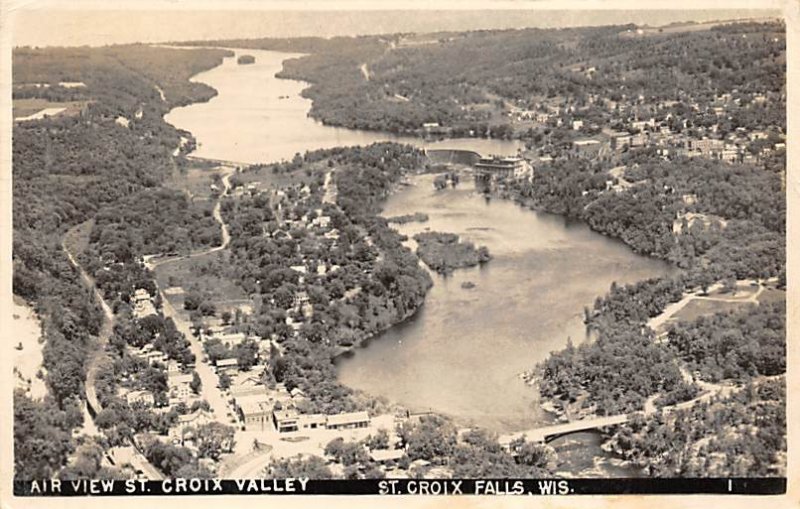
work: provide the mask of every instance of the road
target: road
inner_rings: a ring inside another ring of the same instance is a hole
[[[764,290],[764,284],[759,284],[757,291],[746,298],[724,297],[719,297],[707,295],[699,295],[695,293],[684,293],[682,299],[666,306],[662,313],[650,319],[646,325],[657,333],[659,328],[663,325],[673,316],[687,305],[693,300],[705,300],[725,302],[744,303],[753,303],[758,304],[758,298]],[[707,290],[709,294],[722,288],[722,283],[716,283],[709,286]],[[737,284],[757,284],[755,280],[746,279],[737,281]]]
[[[193,334],[191,325],[173,306],[161,288],[157,288],[162,298],[162,310],[165,317],[172,318],[178,330],[186,337],[190,344],[190,349],[195,356],[196,360],[195,370],[198,374],[202,383],[201,395],[207,400],[217,421],[230,424],[229,409],[226,397],[218,387],[219,378],[209,364],[202,361],[204,354],[204,349],[200,339]],[[220,245],[181,257],[145,262],[149,269],[153,270],[159,266],[179,260],[185,260],[206,255],[226,249],[230,242],[229,226],[224,222],[221,213],[222,198],[228,194],[230,189],[230,177],[234,172],[234,168],[226,168],[222,180],[224,188],[217,201],[213,210],[213,217],[221,225],[222,237]]]
[[[202,383],[201,396],[208,401],[217,421],[230,424],[228,415],[229,409],[226,398],[218,386],[219,378],[209,364],[202,361],[204,350],[201,341],[192,333],[191,324],[182,318],[169,301],[166,296],[162,294],[163,303],[162,308],[164,316],[172,318],[178,331],[184,334],[190,344],[190,349],[196,359],[195,370],[198,374]]]
[[[86,402],[96,413],[100,411],[101,407],[94,388],[98,368],[103,357],[105,347],[113,330],[115,319],[113,312],[96,286],[93,278],[86,272],[66,246],[67,233],[62,241],[62,248],[71,264],[78,270],[81,278],[85,285],[93,290],[96,300],[100,303],[104,317],[98,336],[97,348],[90,352],[88,361],[85,386],[86,396]],[[85,419],[83,432],[87,434],[96,434],[96,428],[93,422],[89,424]],[[88,407],[83,415],[89,415]],[[73,230],[81,226],[77,225]]]
[[[500,443],[508,443],[523,436],[528,441],[546,442],[550,438],[572,433],[626,423],[632,415],[648,415],[656,411],[655,405],[643,412],[633,412],[629,414],[620,414],[579,420],[572,422],[541,427],[505,435],[500,437]],[[691,400],[673,405],[662,407],[662,411],[666,414],[679,410],[685,410],[706,402],[717,396],[726,397],[743,388],[739,387],[726,386],[704,382],[697,382],[704,392]],[[783,374],[769,377],[760,377],[756,382],[765,381],[780,378]]]
[[[70,262],[79,272],[81,278],[85,285],[92,289],[103,311],[104,319],[98,334],[98,343],[96,348],[89,353],[89,357],[85,383],[86,401],[84,408],[84,421],[81,433],[89,435],[98,435],[99,431],[89,411],[89,407],[94,410],[96,416],[102,408],[96,395],[95,388],[96,375],[101,361],[104,357],[104,350],[113,330],[115,318],[114,313],[95,284],[94,280],[77,261],[73,254],[67,248],[65,240],[67,235],[62,240],[62,247]],[[150,463],[134,444],[132,463],[150,479],[155,480],[163,479],[163,474]]]
[[[235,170],[229,167],[224,167],[224,173],[222,178],[223,190],[214,207],[212,214],[214,218],[221,226],[221,245],[186,255],[155,260],[153,255],[147,255],[143,257],[145,266],[149,269],[153,270],[160,266],[177,261],[190,259],[203,256],[226,249],[230,242],[229,226],[222,220],[221,209],[222,198],[228,194],[230,189],[230,178]]]

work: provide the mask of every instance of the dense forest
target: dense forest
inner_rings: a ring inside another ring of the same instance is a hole
[[[785,302],[758,305],[743,312],[718,313],[709,317],[700,317],[696,322],[679,324],[669,329],[668,338],[669,345],[676,349],[692,371],[708,381],[717,381],[726,379],[745,380],[759,375],[770,376],[786,373],[786,317]]]
[[[785,282],[785,201],[780,175],[758,167],[688,159],[666,162],[639,154],[637,162],[627,167],[624,177],[635,184],[620,192],[603,192],[608,175],[600,165],[585,165],[573,160],[542,167],[531,183],[519,183],[508,192],[519,201],[535,207],[583,219],[595,230],[619,238],[639,252],[671,261],[684,270],[676,275],[620,287],[614,285],[607,296],[596,301],[593,308],[586,311],[587,321],[596,331],[597,341],[555,353],[543,364],[541,391],[547,398],[558,395],[572,402],[585,390],[590,396],[583,404],[606,413],[639,409],[647,397],[659,391],[684,391],[680,376],[672,361],[675,355],[663,345],[654,342],[652,333],[642,332],[642,325],[692,288],[705,288],[720,280],[776,277]],[[769,342],[769,348],[763,353],[743,340],[731,346],[741,358],[729,361],[741,366],[756,366],[768,361],[773,367],[768,374],[776,374],[775,364],[783,354],[778,344],[785,340],[783,330],[770,327],[776,334],[762,340],[751,337],[748,341]],[[691,226],[686,219],[687,211],[705,217],[720,217],[722,221],[708,224],[697,220]],[[776,321],[785,320],[785,310],[777,307],[769,311]],[[677,338],[696,334],[693,327],[673,333]],[[710,369],[720,372],[719,360],[708,360]],[[685,196],[698,197],[687,206]],[[762,371],[744,367],[753,374]],[[715,321],[713,329],[724,323]],[[613,396],[615,390],[625,397]]]
[[[508,127],[508,119],[496,115],[504,101],[525,109],[563,100],[574,106],[590,106],[586,116],[597,119],[623,113],[625,108],[668,101],[709,103],[720,90],[734,90],[743,96],[758,89],[784,93],[785,29],[781,23],[744,23],[705,30],[634,37],[635,25],[556,29],[489,30],[461,33],[441,33],[418,36],[403,34],[332,39],[329,44],[314,38],[294,40],[268,39],[214,41],[221,46],[303,52],[310,55],[288,60],[279,76],[311,82],[312,86],[303,93],[313,100],[311,115],[328,124],[364,129],[423,134],[423,123],[437,123],[454,135],[504,137],[515,135]],[[744,109],[731,118],[731,128],[754,121],[785,126],[785,100],[758,110],[757,116]],[[619,104],[616,112],[603,110],[588,99],[598,96]],[[700,124],[702,119],[687,111],[682,116]]]
[[[422,303],[431,281],[412,253],[402,245],[399,235],[389,228],[386,220],[377,216],[383,200],[404,174],[422,166],[425,160],[418,149],[390,143],[381,143],[363,147],[314,151],[298,157],[292,165],[280,163],[263,168],[255,167],[250,171],[308,172],[311,185],[297,185],[280,191],[285,195],[279,211],[266,192],[223,202],[223,216],[230,226],[231,242],[228,264],[217,268],[235,281],[249,294],[255,294],[262,304],[251,326],[253,332],[261,337],[272,337],[284,345],[284,355],[272,359],[268,377],[274,382],[283,382],[289,389],[300,387],[309,397],[309,411],[337,412],[356,408],[348,390],[337,382],[332,361],[334,355],[410,316]],[[336,203],[322,203],[324,174],[334,170],[333,181],[337,189]]]
[[[639,417],[620,428],[613,436],[610,444],[613,449],[638,466],[642,467],[649,476],[664,477],[786,477],[786,389],[783,379],[748,385],[730,396],[696,406],[689,410],[683,410],[668,414],[660,412],[648,419]]]
[[[168,397],[165,367],[131,356],[127,349],[152,344],[185,369],[195,361],[185,337],[159,312],[161,299],[154,299],[154,315],[134,318],[131,297],[138,287],[157,294],[153,276],[140,261],[145,254],[189,252],[219,244],[221,233],[208,204],[161,186],[186,164],[182,154],[171,156],[183,135],[161,118],[170,108],[212,98],[216,91],[187,78],[219,64],[228,51],[203,49],[189,51],[129,45],[94,48],[13,50],[14,97],[83,102],[81,112],[13,125],[13,291],[33,304],[43,323],[47,399],[32,400],[20,392],[14,394],[15,477],[20,478],[116,477],[121,473],[99,466],[97,450],[126,443],[139,432],[166,433],[181,415],[209,406],[204,402],[160,412],[127,403],[117,390],[147,389],[162,406]],[[654,475],[785,475],[785,386],[769,377],[786,372],[786,302],[767,303],[670,325],[660,339],[645,324],[688,292],[703,292],[719,281],[776,279],[785,287],[786,239],[785,156],[779,153],[749,164],[661,156],[655,149],[630,150],[618,156],[624,171],[614,177],[607,159],[561,158],[537,165],[531,178],[504,181],[499,193],[524,205],[584,221],[595,231],[619,239],[639,253],[667,260],[679,269],[669,276],[612,288],[584,311],[594,340],[553,353],[536,370],[540,393],[572,416],[640,411],[651,397],[661,406],[697,397],[702,383],[744,384],[707,403],[679,412],[657,412],[620,427],[611,442],[616,451]],[[310,81],[311,115],[328,124],[424,135],[424,123],[434,123],[452,135],[524,138],[533,144],[573,137],[567,130],[513,131],[507,118],[511,108],[570,111],[580,107],[586,120],[610,124],[660,111],[654,104],[672,103],[669,125],[715,127],[720,133],[785,127],[785,37],[782,23],[743,23],[702,31],[635,37],[632,26],[491,31],[413,35],[221,41],[219,45],[305,53],[285,62],[280,76]],[[303,175],[303,184],[223,198],[220,209],[232,236],[229,250],[203,268],[231,280],[259,305],[245,332],[276,341],[263,382],[301,388],[308,397],[300,411],[334,413],[366,408],[370,403],[337,381],[333,359],[367,338],[412,315],[422,304],[432,281],[379,212],[384,199],[404,176],[426,166],[425,153],[408,146],[382,142],[371,146],[313,151],[278,164],[256,166],[250,170]],[[524,477],[548,474],[550,450],[533,444],[513,443],[514,456],[501,450],[495,437],[476,430],[458,438],[453,424],[434,416],[399,430],[407,458],[449,464],[455,477]],[[61,245],[66,231],[91,220],[86,249],[78,256],[116,315],[96,386],[103,410],[96,419],[106,438],[76,441],[71,432],[81,424],[87,362],[104,320],[99,306]],[[201,430],[199,457],[183,446],[145,443],[143,453],[168,476],[210,477],[201,460],[212,459],[233,446],[228,428]],[[333,476],[328,466],[316,460],[291,459],[273,462],[271,475]],[[347,477],[365,477],[361,444],[336,444],[330,450],[345,464]],[[253,359],[253,341],[232,349],[209,341],[208,356]],[[725,120],[712,119],[703,112],[724,92],[739,101]],[[195,317],[216,313],[202,295],[189,292],[184,305]],[[748,103],[755,93],[766,93],[770,100],[752,109]],[[86,86],[64,87],[66,80]]]
[[[54,100],[84,100],[87,104],[78,116],[61,116],[14,124],[12,149],[13,167],[13,292],[33,303],[44,324],[44,365],[52,398],[30,402],[25,395],[15,396],[15,474],[19,479],[48,478],[64,465],[73,448],[70,432],[83,421],[79,408],[84,395],[85,363],[103,318],[90,290],[83,285],[61,246],[62,235],[70,228],[95,216],[105,206],[125,202],[130,196],[152,190],[173,171],[171,153],[179,143],[179,133],[161,118],[172,106],[210,98],[214,92],[207,87],[187,81],[192,74],[219,64],[226,52],[217,50],[182,51],[144,46],[117,46],[104,48],[35,49],[20,48],[13,51],[14,97],[37,97]],[[61,81],[80,81],[86,86],[67,89],[57,84]],[[127,128],[115,121],[120,115],[130,120]],[[49,88],[25,87],[37,83],[52,84]],[[52,453],[40,453],[45,443]],[[166,101],[162,101],[157,86],[164,92]],[[61,419],[61,411],[73,416]],[[42,420],[43,425],[24,425]]]

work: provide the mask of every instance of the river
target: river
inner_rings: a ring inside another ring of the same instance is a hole
[[[199,144],[194,156],[248,163],[260,163],[291,159],[296,154],[310,150],[340,146],[363,145],[389,140],[432,148],[471,149],[482,154],[515,155],[522,146],[521,142],[473,138],[439,141],[429,141],[386,133],[354,130],[323,125],[307,115],[311,107],[311,100],[301,97],[300,92],[310,85],[299,81],[278,79],[273,75],[282,69],[282,61],[302,55],[259,50],[232,49],[237,55],[246,54],[256,56],[255,64],[238,65],[235,57],[226,58],[220,66],[196,75],[192,80],[208,84],[219,91],[219,95],[206,103],[199,103],[173,109],[164,118],[174,126],[191,131]]]
[[[431,175],[424,175],[390,197],[385,206],[385,216],[424,212],[431,218],[425,223],[410,223],[397,228],[408,235],[427,229],[456,233],[489,249],[494,258],[484,267],[460,270],[448,277],[433,275],[434,285],[419,312],[337,362],[341,382],[416,410],[432,410],[453,416],[461,422],[477,424],[501,432],[528,428],[552,420],[538,405],[536,392],[517,376],[553,351],[564,347],[568,337],[576,344],[587,339],[582,321],[583,307],[607,291],[612,282],[626,283],[660,275],[670,270],[663,262],[636,255],[620,242],[591,231],[587,226],[552,215],[531,211],[508,201],[488,200],[477,192],[468,178],[456,189],[434,192]],[[385,134],[325,126],[307,116],[311,103],[299,95],[308,84],[274,78],[283,60],[298,55],[254,50],[235,50],[237,54],[253,54],[257,63],[238,66],[235,57],[226,58],[222,65],[192,78],[216,88],[220,94],[208,102],[174,109],[165,118],[175,126],[192,132],[198,142],[196,156],[253,163],[288,159],[307,150],[391,140],[438,148],[466,148],[485,154],[515,154],[520,143],[478,139],[431,142]],[[582,433],[553,442],[562,459],[559,469],[579,475],[631,476],[636,472],[620,467],[601,448],[598,434]],[[463,289],[461,282],[475,282],[475,289]]]

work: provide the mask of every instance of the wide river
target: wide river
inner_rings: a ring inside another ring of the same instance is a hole
[[[391,196],[385,206],[385,216],[422,212],[431,217],[427,223],[410,223],[397,228],[409,236],[425,229],[452,232],[490,249],[494,259],[481,268],[460,270],[446,278],[434,274],[434,285],[418,313],[337,362],[342,383],[420,411],[432,410],[502,432],[525,429],[552,420],[538,407],[536,391],[522,383],[518,375],[545,358],[550,351],[563,348],[570,337],[576,345],[587,338],[582,322],[583,308],[607,291],[612,282],[625,283],[665,274],[671,269],[662,262],[636,255],[623,244],[591,231],[583,224],[528,210],[506,201],[484,199],[465,178],[457,189],[434,192],[431,175],[414,178],[414,183]],[[197,156],[250,163],[269,162],[290,158],[307,150],[394,140],[435,148],[467,148],[485,154],[516,154],[519,143],[477,139],[453,140],[431,143],[411,138],[325,126],[307,116],[311,102],[299,96],[307,84],[274,78],[284,60],[298,55],[254,50],[234,50],[256,56],[254,65],[238,65],[233,57],[225,59],[222,65],[192,78],[216,88],[220,94],[208,102],[174,109],[166,116],[167,122],[193,133],[198,142]],[[556,440],[564,471],[586,475],[636,475],[629,470],[606,465],[610,459],[599,447],[599,437],[590,432]],[[475,289],[462,289],[461,282],[474,282]]]

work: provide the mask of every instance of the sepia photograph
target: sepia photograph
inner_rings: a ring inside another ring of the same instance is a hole
[[[758,495],[765,508],[794,489],[788,450],[787,308],[797,318],[787,277],[787,212],[800,187],[787,165],[791,67],[786,46],[797,37],[798,2],[703,4],[640,2],[627,8],[590,2],[562,8],[548,2],[483,2],[479,4],[364,3],[177,0],[115,2],[3,1],[3,204],[4,349],[3,505],[57,498],[211,495],[311,495],[425,497],[555,495],[718,495]]]

